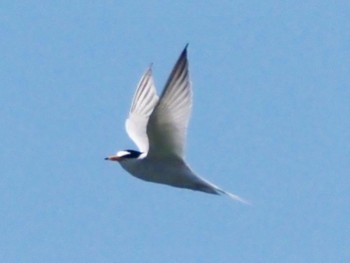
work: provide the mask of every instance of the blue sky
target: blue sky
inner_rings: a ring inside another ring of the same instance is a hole
[[[1,24],[0,97],[1,108],[0,195],[0,262],[350,262],[350,139],[350,73],[350,5],[348,1],[194,1],[151,1],[145,2],[113,1],[3,1],[0,13]],[[157,88],[160,92],[174,63],[188,41],[190,68],[194,91],[194,107],[188,135],[187,159],[197,173],[218,185],[251,201],[254,205],[246,206],[226,198],[144,182],[130,176],[116,164],[103,161],[104,157],[121,149],[136,148],[124,132],[124,123],[137,82],[152,61]]]

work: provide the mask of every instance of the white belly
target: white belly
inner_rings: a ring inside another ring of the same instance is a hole
[[[212,185],[194,174],[184,161],[180,159],[169,159],[157,160],[151,159],[147,158],[141,159],[131,159],[120,162],[120,163],[124,169],[134,176],[138,178],[146,181],[169,185],[177,187],[186,188],[213,193],[217,192],[212,190]]]

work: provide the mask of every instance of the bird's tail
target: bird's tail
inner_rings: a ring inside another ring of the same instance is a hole
[[[220,195],[225,195],[236,201],[238,201],[247,205],[251,205],[251,203],[244,199],[240,197],[239,196],[223,190],[214,184],[202,178],[201,179],[201,183],[196,186],[195,190],[203,191],[203,192]]]
[[[251,203],[246,200],[242,198],[237,195],[231,193],[223,190],[217,187],[215,189],[217,193],[221,195],[225,195],[236,201],[238,201],[247,205],[251,205]]]

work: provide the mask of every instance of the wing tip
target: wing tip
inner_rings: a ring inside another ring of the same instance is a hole
[[[153,66],[153,62],[151,62],[147,68],[144,74],[145,75],[152,75]]]
[[[188,46],[189,46],[189,42],[187,42],[184,48],[184,50],[187,50]]]
[[[187,43],[184,48],[180,56],[181,57],[185,56],[186,58],[187,54],[187,50],[189,45],[189,43]]]

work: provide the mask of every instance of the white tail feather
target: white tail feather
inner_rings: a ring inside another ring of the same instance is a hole
[[[238,201],[247,205],[251,205],[251,203],[246,200],[245,200],[237,195],[235,195],[229,192],[227,192],[221,189],[215,189],[217,190],[219,194],[223,194],[227,196],[236,201]]]
[[[200,189],[195,189],[202,191],[214,194],[223,195],[225,195],[229,197],[233,200],[238,201],[247,205],[251,205],[251,203],[244,199],[240,197],[239,196],[223,190],[216,185],[202,178],[200,178],[202,182],[201,187]]]

